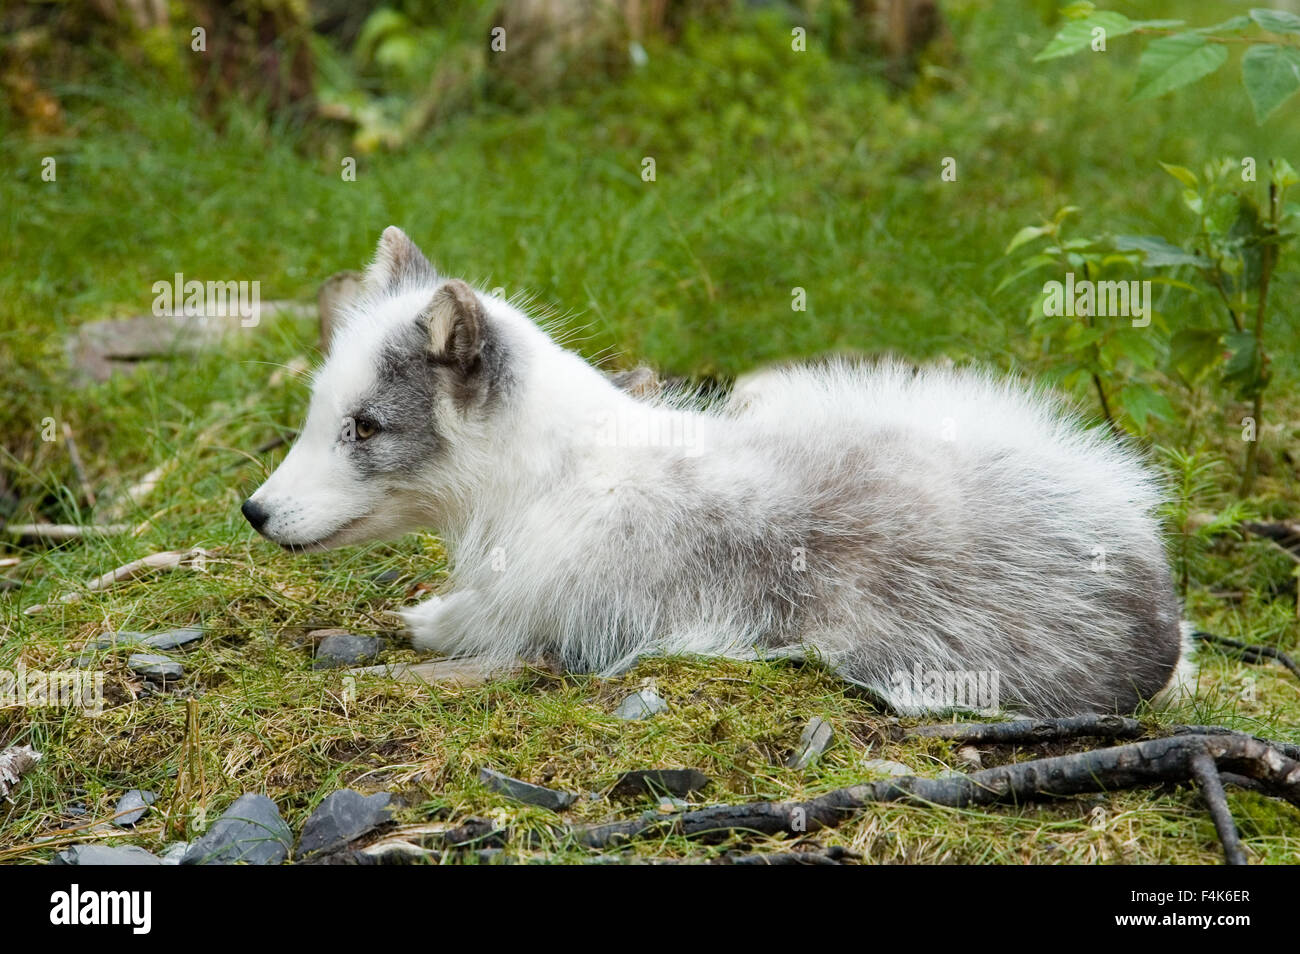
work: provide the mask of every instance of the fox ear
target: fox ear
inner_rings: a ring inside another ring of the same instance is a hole
[[[397,226],[389,226],[383,232],[377,247],[375,259],[365,272],[365,281],[367,285],[384,292],[393,292],[405,287],[417,287],[422,284],[432,284],[437,278],[436,271],[413,241]]]
[[[421,316],[428,330],[430,355],[434,358],[457,367],[466,376],[475,369],[481,353],[484,327],[484,314],[481,302],[467,283],[454,278],[441,286]]]

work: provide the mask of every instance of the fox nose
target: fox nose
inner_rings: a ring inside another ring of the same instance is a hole
[[[261,532],[269,517],[269,512],[261,505],[255,502],[250,498],[243,503],[241,507],[241,512],[256,531]]]

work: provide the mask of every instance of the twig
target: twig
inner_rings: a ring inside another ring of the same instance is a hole
[[[1300,522],[1294,521],[1275,521],[1269,522],[1247,521],[1240,524],[1240,528],[1253,535],[1269,539],[1293,554],[1300,550]]]
[[[1204,632],[1195,632],[1194,637],[1205,642],[1238,650],[1245,662],[1254,663],[1266,657],[1276,660],[1298,678],[1300,678],[1300,666],[1288,655],[1273,647],[1260,644],[1250,644],[1231,638]]]
[[[1111,739],[1137,739],[1147,732],[1139,720],[1113,715],[1084,715],[1057,719],[1029,719],[992,723],[963,723],[928,725],[905,730],[903,736],[937,738],[958,742],[994,744],[1033,744],[1087,736]]]
[[[1212,755],[1208,751],[1196,754],[1191,758],[1190,769],[1201,790],[1202,795],[1207,804],[1225,853],[1225,863],[1229,865],[1247,865],[1248,861],[1228,805],[1219,772]]]
[[[5,532],[14,537],[58,541],[74,540],[93,535],[116,535],[129,533],[134,529],[128,524],[60,524],[50,523],[16,524],[10,523],[5,526]]]
[[[831,846],[821,850],[756,853],[737,855],[729,855],[715,863],[725,865],[770,866],[801,866],[806,865],[837,866],[848,860],[857,860],[860,856],[840,846]]]
[[[1029,719],[992,723],[951,723],[928,725],[897,731],[900,738],[922,737],[977,744],[1032,744],[1088,737],[1123,739],[1133,739],[1157,730],[1163,731],[1170,735],[1226,735],[1255,740],[1276,750],[1289,759],[1300,761],[1300,745],[1261,737],[1220,726],[1198,725],[1171,725],[1147,729],[1136,719],[1114,715],[1099,715],[1095,714],[1054,719]]]
[[[100,591],[153,571],[167,572],[185,566],[202,568],[209,554],[205,549],[196,547],[186,551],[166,551],[153,554],[126,564],[87,582],[83,588],[88,591]],[[66,604],[78,601],[82,596],[82,591],[75,591],[62,596],[59,601]],[[32,615],[41,611],[53,604],[37,604],[24,609],[24,615]]]
[[[96,497],[86,474],[70,425],[65,420],[62,424],[62,430],[69,458],[82,490],[87,503],[91,507],[96,506]]]
[[[1205,752],[1217,766],[1262,783],[1266,791],[1300,806],[1300,763],[1262,742],[1244,735],[1178,735],[1082,753],[1004,765],[963,776],[934,779],[906,776],[839,789],[803,802],[760,802],[733,806],[723,805],[685,812],[667,819],[644,817],[626,821],[575,827],[570,832],[579,845],[598,849],[649,833],[675,832],[686,837],[719,836],[744,830],[766,834],[804,834],[839,825],[870,804],[897,802],[915,803],[957,808],[1026,801],[1048,796],[1065,796],[1193,780],[1192,759]]]

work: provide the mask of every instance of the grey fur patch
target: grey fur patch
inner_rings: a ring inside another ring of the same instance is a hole
[[[437,365],[428,353],[424,331],[415,322],[390,339],[380,352],[375,370],[375,385],[359,402],[352,416],[373,418],[382,431],[371,439],[359,443],[353,450],[355,465],[364,476],[373,477],[388,474],[408,474],[421,470],[439,453],[443,440],[436,417],[439,382]]]
[[[422,317],[392,336],[380,351],[375,370],[375,385],[358,403],[351,415],[359,420],[371,417],[382,428],[380,433],[354,447],[354,462],[361,473],[368,477],[419,472],[443,450],[445,439],[438,420],[438,394],[450,393],[461,412],[490,412],[497,404],[510,382],[508,350],[490,321],[484,318],[478,322],[479,349],[466,370],[430,350],[428,326]]]

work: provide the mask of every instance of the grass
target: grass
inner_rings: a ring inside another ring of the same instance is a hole
[[[321,798],[343,784],[399,795],[401,821],[486,815],[536,833],[556,861],[579,857],[552,836],[553,815],[513,804],[477,784],[478,766],[602,797],[624,769],[693,765],[715,780],[695,803],[805,797],[862,779],[862,757],[899,759],[924,774],[955,766],[950,745],[880,741],[887,714],[815,666],[649,659],[621,679],[531,674],[476,688],[434,690],[311,670],[306,632],[329,625],[395,636],[391,611],[445,580],[445,556],[435,535],[310,557],[288,556],[253,538],[236,509],[284,451],[256,460],[252,449],[300,423],[307,384],[274,370],[313,351],[314,327],[283,317],[238,334],[223,353],[150,365],[101,385],[70,386],[62,354],[64,336],[82,320],[147,311],[152,283],[180,271],[188,277],[261,280],[264,299],[310,297],[324,275],[363,263],[384,224],[400,223],[451,273],[530,294],[563,316],[579,350],[612,366],[648,362],[667,374],[730,376],[770,360],[848,349],[979,361],[1031,373],[1042,367],[1024,328],[1029,295],[992,293],[1006,269],[999,253],[1015,230],[1071,200],[1085,230],[1182,235],[1184,214],[1156,159],[1192,166],[1216,155],[1300,155],[1300,136],[1282,120],[1258,130],[1236,79],[1148,103],[1129,103],[1132,49],[1036,68],[1029,61],[1051,32],[1025,4],[953,4],[949,12],[962,59],[937,80],[898,95],[858,65],[818,51],[790,58],[785,24],[760,18],[726,30],[701,30],[620,83],[575,91],[520,114],[481,103],[404,151],[360,156],[356,183],[338,175],[347,143],[270,123],[253,111],[233,106],[221,132],[194,114],[191,96],[107,66],[92,80],[60,87],[72,131],[57,141],[27,138],[3,116],[0,240],[11,253],[0,276],[0,354],[8,398],[0,406],[5,471],[22,501],[13,519],[91,520],[62,443],[39,440],[43,417],[70,424],[99,495],[108,500],[164,461],[175,466],[130,518],[138,534],[18,551],[21,589],[1,595],[0,668],[57,669],[102,631],[204,624],[210,629],[175,692],[152,694],[110,654],[102,660],[109,708],[95,720],[63,709],[0,709],[0,745],[32,743],[45,757],[0,810],[0,861],[47,861],[49,833],[109,815],[122,790],[191,791],[210,820],[243,791],[266,791],[296,830]],[[882,862],[1083,862],[1216,863],[1221,849],[1195,792],[1181,787],[976,812],[881,806],[821,838]],[[1188,614],[1206,630],[1297,650],[1295,564],[1268,543],[1221,538],[1200,542],[1189,563]],[[1150,716],[1156,722],[1212,722],[1300,740],[1300,687],[1281,671],[1202,652],[1203,681],[1194,706]],[[1262,481],[1253,508],[1294,517],[1300,495],[1285,446],[1300,434],[1297,348],[1277,353]],[[1300,857],[1300,812],[1235,789],[1228,796],[1253,861],[1283,863]],[[1220,481],[1183,502],[1184,513],[1222,510],[1237,456],[1231,402],[1210,393],[1178,402],[1211,457],[1233,456]],[[183,570],[58,603],[87,579],[153,551],[197,546],[211,551],[205,573]],[[780,765],[813,714],[832,724],[836,739],[824,759],[799,772]],[[740,845],[771,851],[777,841],[746,839],[706,846],[669,838],[637,844],[638,856],[701,859]],[[612,719],[617,701],[649,679],[670,703],[670,711],[640,724]],[[576,821],[623,817],[649,805],[583,798],[570,813]],[[175,837],[157,811],[121,840],[156,849]],[[1181,448],[1191,441],[1184,420],[1159,427],[1148,441]],[[1273,314],[1272,341],[1296,340],[1296,318],[1282,309]],[[1278,277],[1276,302],[1296,294],[1293,269]],[[59,159],[57,183],[39,180],[40,157]],[[958,158],[958,182],[940,181],[942,157]],[[808,312],[790,311],[793,287],[808,290]],[[656,182],[640,180],[642,157],[656,158]],[[398,637],[384,658],[415,659]],[[187,734],[187,702],[195,701],[196,732]]]

